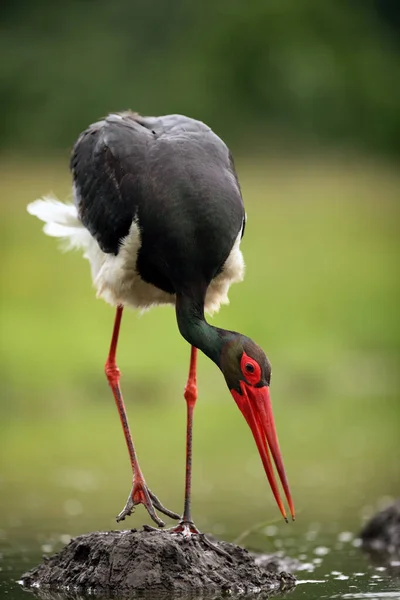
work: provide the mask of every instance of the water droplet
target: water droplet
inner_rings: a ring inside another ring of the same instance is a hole
[[[326,583],[326,581],[324,580],[299,580],[301,579],[297,580],[296,584],[301,584],[318,583]]]
[[[344,531],[338,534],[338,541],[344,543],[352,541],[352,540],[354,536],[352,532]]]
[[[390,565],[394,567],[400,567],[400,561],[395,560],[391,560],[393,561],[390,561]]]
[[[314,549],[314,554],[318,555],[319,556],[323,556],[327,555],[330,551],[329,548],[323,546],[319,546]]]

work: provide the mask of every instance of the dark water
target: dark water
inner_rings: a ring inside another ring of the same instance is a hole
[[[277,535],[277,528],[272,525],[265,529],[262,537],[258,537],[255,545],[260,549],[264,545],[265,551],[270,552],[273,547],[276,552],[299,559],[302,563],[302,569],[297,573],[298,583],[294,590],[278,596],[282,600],[286,598],[293,600],[300,599],[312,600],[341,598],[346,599],[400,599],[400,561],[392,559],[382,564],[376,564],[361,551],[358,540],[349,532],[339,530],[326,532],[319,524],[314,524],[308,531],[296,538]],[[0,599],[7,598],[11,600],[28,599],[32,595],[18,585],[18,580],[22,573],[42,560],[43,554],[50,553],[60,548],[62,544],[68,542],[68,537],[65,533],[57,539],[54,535],[45,543],[34,542],[20,534],[14,539],[6,530],[0,530]],[[53,598],[62,599],[62,595],[58,594]]]

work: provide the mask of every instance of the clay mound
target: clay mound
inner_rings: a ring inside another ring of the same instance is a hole
[[[371,520],[367,522],[360,534],[362,544],[364,549],[372,553],[400,557],[400,498],[395,503],[373,516]]]
[[[74,539],[58,553],[22,576],[22,585],[34,589],[41,597],[47,597],[50,590],[72,593],[87,593],[111,597],[145,593],[175,595],[191,595],[212,592],[231,594],[278,591],[295,586],[295,576],[277,570],[276,561],[273,556],[270,568],[264,559],[262,566],[257,565],[254,557],[246,550],[238,546],[224,542],[213,542],[225,553],[220,553],[208,546],[200,535],[187,540],[182,536],[160,531],[123,531],[97,532],[82,535]]]

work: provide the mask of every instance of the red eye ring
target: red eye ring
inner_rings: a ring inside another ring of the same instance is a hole
[[[261,369],[257,361],[243,352],[241,360],[241,370],[243,375],[247,382],[252,385],[256,385],[260,381],[261,377]]]

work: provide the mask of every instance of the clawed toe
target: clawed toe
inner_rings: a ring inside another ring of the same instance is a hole
[[[178,520],[181,518],[180,515],[164,507],[156,495],[151,492],[148,488],[148,492],[154,507],[162,513],[169,517],[173,519]]]
[[[131,515],[134,512],[136,505],[143,504],[147,510],[152,520],[160,527],[164,527],[165,525],[164,521],[158,516],[155,510],[156,509],[167,516],[174,519],[180,519],[180,516],[176,513],[164,507],[158,498],[148,488],[144,481],[135,481],[129,495],[125,506],[116,518],[117,522],[123,521],[126,517]]]
[[[168,529],[167,531],[172,534],[180,534],[184,537],[188,539],[195,535],[202,535],[192,521],[181,519],[180,523],[177,525]]]
[[[180,524],[162,531],[166,533],[183,537],[186,541],[199,539],[209,548],[224,557],[232,563],[232,557],[223,549],[209,540],[205,534],[200,532],[192,521],[181,519]],[[155,528],[144,524],[143,529],[146,531],[159,531]]]
[[[134,512],[135,506],[132,500],[131,494],[130,494],[127,501],[125,506],[121,512],[116,516],[116,521],[119,522],[125,520],[126,517],[131,515]]]

